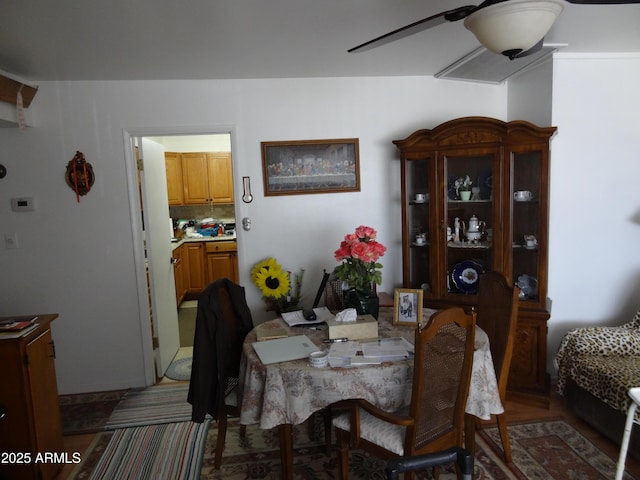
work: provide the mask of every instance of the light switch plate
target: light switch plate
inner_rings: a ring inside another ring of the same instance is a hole
[[[5,233],[4,235],[5,245],[5,249],[17,249],[18,247],[18,240],[17,233],[13,232],[14,233]]]

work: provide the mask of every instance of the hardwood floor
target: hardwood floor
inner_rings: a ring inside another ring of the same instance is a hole
[[[619,450],[618,446],[601,435],[591,428],[584,422],[573,415],[566,405],[564,397],[554,394],[551,399],[551,405],[549,409],[530,406],[511,401],[507,401],[506,408],[509,422],[524,422],[539,419],[563,417],[586,437],[612,458],[617,460]],[[84,453],[90,445],[95,435],[89,434],[64,436],[65,452],[79,452]],[[626,471],[640,480],[640,462],[628,454],[627,458]],[[66,465],[55,480],[67,480],[75,465]]]

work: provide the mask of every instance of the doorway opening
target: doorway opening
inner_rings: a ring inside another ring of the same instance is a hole
[[[174,251],[178,246],[182,250],[183,241],[176,242],[176,229],[191,221],[197,223],[205,216],[216,219],[222,218],[228,225],[235,223],[235,209],[233,189],[232,129],[195,131],[156,130],[125,131],[125,142],[127,146],[127,170],[130,186],[130,206],[132,210],[134,253],[136,264],[140,322],[142,327],[145,377],[148,385],[152,385],[162,378],[181,346],[179,322],[179,305],[183,299],[187,301],[186,307],[192,306],[199,286],[192,283],[189,295],[182,298],[176,294],[176,284],[180,287],[182,274],[176,275]],[[225,152],[231,158],[228,173],[232,192],[229,198],[223,202],[199,204],[195,201],[185,205],[170,204],[167,177],[169,171],[165,162],[166,153],[190,154],[194,152]],[[208,278],[204,272],[195,272],[202,282],[206,282]]]

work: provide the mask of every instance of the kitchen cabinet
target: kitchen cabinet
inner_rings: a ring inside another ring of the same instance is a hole
[[[186,297],[193,298],[197,298],[197,295],[207,286],[207,279],[205,259],[205,249],[204,242],[187,242],[182,245],[183,251],[185,288],[186,290]]]
[[[182,170],[184,189],[184,204],[188,205],[201,204],[223,204],[234,203],[231,155],[229,152],[217,152],[213,153],[199,152],[197,153],[182,153]]]
[[[36,479],[49,480],[54,478],[61,468],[61,460],[55,462],[50,458],[44,461],[44,454],[56,455],[64,461],[63,439],[54,360],[55,356],[55,348],[51,333],[50,324],[58,314],[38,315],[38,326],[20,338],[0,338],[0,365],[2,365],[3,377],[0,386],[0,408],[5,416],[0,415],[0,453],[6,456],[0,464],[0,478],[25,480]]]
[[[506,122],[484,117],[468,117],[449,121],[431,130],[419,130],[402,140],[393,141],[400,151],[402,221],[403,287],[423,289],[425,306],[439,308],[456,305],[470,308],[476,304],[476,292],[480,274],[488,270],[500,271],[512,284],[516,283],[522,288],[515,345],[508,385],[508,396],[547,406],[549,401],[549,376],[546,372],[547,338],[547,321],[550,316],[550,301],[547,297],[549,192],[549,143],[556,130],[553,126],[542,128],[523,121]],[[456,179],[471,179],[472,192],[464,195],[456,186]]]
[[[182,171],[182,161],[180,153],[172,152],[165,152],[165,162],[168,198],[169,205],[184,205],[184,187]]]
[[[185,272],[183,256],[184,245],[181,245],[172,251],[172,258],[174,269],[174,274],[176,294],[176,302],[179,307],[186,295]]]
[[[234,241],[219,241],[217,242],[210,242],[206,243],[206,249],[208,280],[209,283],[222,278],[227,278],[236,283],[238,283],[237,247]]]

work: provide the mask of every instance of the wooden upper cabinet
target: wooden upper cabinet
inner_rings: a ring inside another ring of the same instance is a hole
[[[215,203],[233,203],[233,188],[231,154],[226,152],[216,153],[196,152],[198,153],[182,153],[182,169],[184,185],[184,205]]]
[[[234,203],[233,179],[232,170],[231,154],[227,152],[221,152],[219,153],[208,153],[207,158],[209,174],[210,197],[213,203]]]
[[[170,152],[165,152],[165,161],[167,185],[168,197],[168,201],[169,205],[184,205],[184,190],[182,168],[181,157],[180,153]]]

